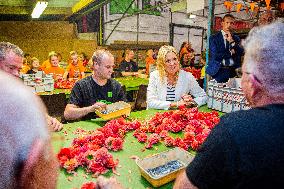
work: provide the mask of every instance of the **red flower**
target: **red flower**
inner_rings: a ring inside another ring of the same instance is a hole
[[[183,139],[186,144],[190,145],[191,143],[195,138],[195,133],[192,131],[188,131],[190,132],[185,132],[184,135],[184,139]]]
[[[166,146],[171,147],[175,145],[175,139],[173,137],[169,136],[168,136],[164,138],[164,142]]]
[[[65,158],[69,159],[74,157],[75,156],[71,156],[71,152],[70,148],[62,148],[58,154],[57,156],[60,161],[61,158]]]
[[[199,144],[197,140],[193,140],[191,144],[191,148],[194,150],[197,150],[199,146]]]
[[[123,140],[120,138],[108,137],[105,142],[105,147],[109,149],[109,150],[118,151],[122,149],[123,147]]]
[[[145,133],[141,133],[137,135],[138,142],[146,142],[147,140],[147,134]]]
[[[180,138],[176,138],[175,141],[175,146],[182,148],[186,150],[188,150],[188,145]]]
[[[81,189],[96,189],[96,184],[93,182],[87,182],[89,183],[84,183],[81,187]]]
[[[167,137],[168,135],[168,131],[166,130],[162,130],[159,134],[160,137],[163,138]]]
[[[74,171],[79,165],[76,159],[74,158],[70,158],[72,159],[67,160],[64,164],[63,166],[66,170],[69,174],[70,173]]]
[[[136,120],[136,121],[128,123],[127,125],[127,129],[128,131],[131,130],[135,130],[140,128],[141,124],[140,122]]]
[[[148,139],[147,143],[145,147],[148,148],[152,148],[152,145],[158,143],[160,140],[160,136],[158,134],[154,133],[150,135]]]
[[[94,161],[96,160],[91,160],[93,161],[90,161],[88,168],[91,172],[93,172],[95,175],[104,174],[108,172],[108,169],[101,164],[101,163]]]

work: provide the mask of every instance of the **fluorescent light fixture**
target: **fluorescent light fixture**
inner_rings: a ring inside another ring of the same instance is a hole
[[[31,13],[32,18],[39,18],[40,16],[43,12],[47,6],[48,4],[48,2],[44,1],[38,1],[34,9],[33,10],[32,15]]]
[[[196,15],[192,14],[190,14],[189,18],[192,19],[196,18]]]

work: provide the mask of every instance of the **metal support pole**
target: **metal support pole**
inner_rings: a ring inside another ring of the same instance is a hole
[[[138,65],[139,63],[138,59],[139,59],[138,55],[138,51],[139,39],[139,12],[137,15],[137,20],[136,25],[137,29],[136,42],[136,50],[135,48],[136,52],[136,59]],[[139,10],[139,0],[137,0],[137,10]]]
[[[214,10],[215,0],[208,0],[208,8],[209,6],[208,15],[208,23],[207,36],[206,53],[206,63],[205,68],[207,67],[209,60],[209,41],[211,34],[211,30],[213,25],[214,19]],[[207,74],[205,74],[204,81],[204,89],[207,89]]]

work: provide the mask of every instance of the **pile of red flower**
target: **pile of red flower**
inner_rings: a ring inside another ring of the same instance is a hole
[[[177,146],[188,150],[190,147],[195,150],[202,144],[212,129],[219,121],[218,113],[214,111],[209,113],[199,112],[197,108],[193,108],[189,109],[181,106],[179,110],[169,111],[162,113],[157,113],[147,124],[142,124],[138,121],[128,122],[123,118],[120,118],[107,122],[104,127],[98,129],[93,131],[85,131],[78,128],[75,132],[80,136],[73,140],[71,147],[67,148],[62,148],[58,155],[59,162],[62,168],[66,169],[67,172],[72,173],[80,166],[84,168],[87,172],[91,173],[95,176],[106,173],[111,169],[115,174],[115,169],[118,164],[118,160],[114,160],[113,156],[107,150],[116,151],[122,150],[123,146],[124,138],[127,132],[135,130],[133,134],[138,140],[140,142],[145,143],[145,148],[152,148],[152,145],[163,141],[166,146]],[[178,137],[176,139],[169,135],[169,132],[176,133],[182,131],[185,133],[183,138]]]
[[[137,138],[139,142],[146,142],[146,148],[151,148],[153,144],[160,143],[158,142],[163,141],[166,146],[176,146],[188,150],[190,146],[194,151],[202,144],[212,129],[219,121],[218,113],[216,111],[208,112],[199,112],[197,108],[193,108],[189,109],[184,107],[180,107],[180,109],[175,111],[169,111],[162,113],[158,113],[149,121],[147,126],[141,127],[135,131],[133,135]],[[171,137],[168,132],[177,133],[181,131],[185,132],[183,138],[179,137],[175,138]],[[147,133],[151,133],[148,137]]]
[[[105,126],[94,131],[85,131],[79,128],[76,130],[76,134],[79,134],[80,136],[74,139],[70,148],[62,148],[58,155],[58,157],[60,164],[67,172],[71,173],[75,172],[73,171],[80,166],[86,169],[87,172],[92,173],[96,176],[106,173],[111,168],[115,174],[115,169],[118,164],[118,160],[114,160],[112,155],[107,150],[117,151],[123,149],[123,139],[127,131],[136,129],[140,127],[141,123],[137,121],[127,123],[123,117],[118,119],[112,120],[106,123]]]
[[[81,187],[81,189],[96,189],[96,184],[93,182],[87,182],[89,183],[84,183]]]
[[[65,80],[61,79],[56,81],[55,80],[54,87],[54,88],[61,89],[72,89],[75,84],[76,80]]]
[[[201,69],[197,69],[193,67],[193,68],[188,67],[183,69],[183,70],[187,72],[190,72],[196,79],[200,79],[201,77]]]

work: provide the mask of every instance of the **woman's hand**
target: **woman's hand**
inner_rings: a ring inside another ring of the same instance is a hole
[[[192,96],[187,94],[185,95],[184,95],[181,97],[183,102],[184,102],[185,105],[189,105],[193,103],[194,102]]]

